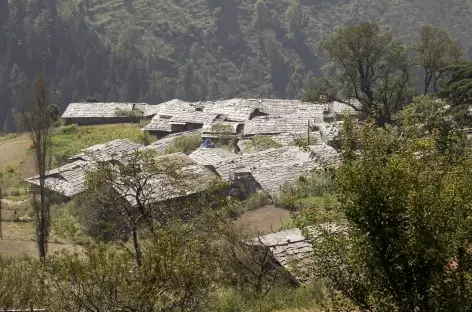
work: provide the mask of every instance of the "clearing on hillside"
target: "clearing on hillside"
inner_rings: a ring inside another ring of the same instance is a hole
[[[234,222],[238,227],[242,227],[248,230],[255,235],[263,235],[278,231],[282,226],[283,224],[287,222],[291,219],[290,212],[287,210],[273,206],[267,206],[254,210],[248,211],[243,214]]]
[[[25,256],[37,257],[38,253],[36,242],[34,240],[34,224],[25,222],[7,222],[3,221],[3,239],[0,239],[0,256],[13,257],[17,258]],[[65,249],[72,251],[79,251],[81,246],[75,246],[68,243],[58,243],[52,236],[48,245],[50,254]]]

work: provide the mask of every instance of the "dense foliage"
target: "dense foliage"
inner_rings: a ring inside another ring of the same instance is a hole
[[[341,25],[348,25],[367,20],[391,27],[394,33],[412,42],[418,35],[421,23],[428,22],[447,30],[467,49],[471,35],[466,30],[472,26],[471,4],[466,0],[437,2],[433,4],[428,1],[378,1],[366,0],[321,2],[260,0],[256,1],[172,0],[53,0],[43,1],[21,0],[0,0],[0,122],[1,130],[15,131],[15,115],[12,109],[27,103],[32,80],[41,63],[52,94],[52,100],[62,111],[69,102],[85,100],[89,97],[102,101],[143,101],[155,103],[177,97],[189,100],[200,100],[235,97],[300,97],[308,78],[319,73],[320,62],[315,54],[315,45]]]
[[[345,223],[336,234],[313,236],[315,270],[320,278],[325,279],[329,288],[342,293],[354,303],[363,309],[373,311],[383,310],[402,311],[465,311],[471,308],[470,295],[470,207],[471,155],[462,133],[452,117],[445,101],[423,96],[415,99],[413,103],[401,113],[399,127],[378,127],[371,123],[357,125],[351,121],[346,122],[344,129],[345,141],[343,148],[344,163],[336,174],[336,192],[340,210],[345,217]],[[316,226],[317,220],[306,218],[311,226]],[[318,212],[313,210],[308,216]]]

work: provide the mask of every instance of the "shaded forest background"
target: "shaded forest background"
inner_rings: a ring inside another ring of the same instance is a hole
[[[0,0],[0,132],[16,131],[14,110],[28,103],[34,75],[41,63],[51,94],[51,102],[57,104],[62,112],[69,102],[83,101],[90,95],[101,101],[124,101],[157,103],[175,98],[194,101],[236,97],[263,97],[296,98],[300,97],[309,78],[320,74],[321,61],[316,56],[316,43],[340,27],[368,20],[390,27],[394,33],[407,42],[415,40],[422,23],[427,22],[446,30],[459,40],[469,58],[472,54],[472,3],[467,0],[328,0],[118,0]]]

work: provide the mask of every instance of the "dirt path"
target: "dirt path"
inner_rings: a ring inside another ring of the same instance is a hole
[[[234,223],[238,226],[242,227],[247,229],[255,234],[263,235],[269,233],[278,231],[281,227],[283,223],[290,220],[290,212],[284,209],[278,208],[274,206],[267,206],[255,210],[249,211],[240,216]]]

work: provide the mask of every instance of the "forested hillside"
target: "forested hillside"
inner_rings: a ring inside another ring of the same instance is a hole
[[[332,0],[328,1],[290,0],[71,0],[0,0],[0,131],[15,131],[13,109],[27,103],[33,77],[42,63],[53,101],[62,109],[70,102],[84,100],[91,95],[102,101],[140,101],[156,103],[174,98],[189,100],[202,100],[235,97],[268,97],[291,98],[300,97],[308,77],[319,74],[320,60],[316,57],[315,44],[338,27],[369,20],[391,27],[395,34],[410,42],[418,33],[421,23],[428,22],[445,29],[458,38],[467,52],[472,41],[472,6],[468,0],[429,1],[425,0]]]

